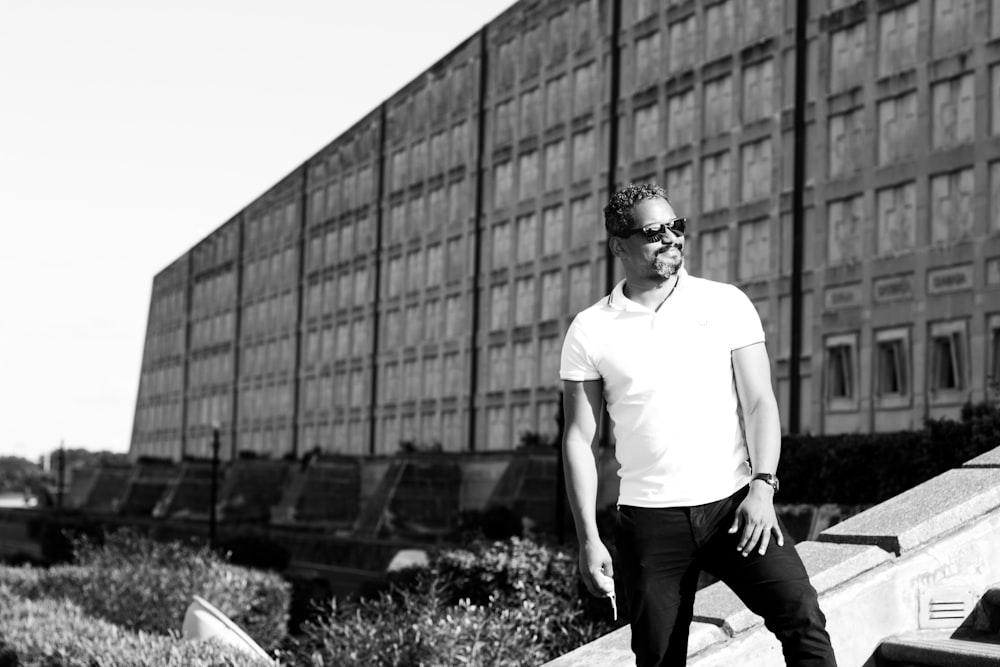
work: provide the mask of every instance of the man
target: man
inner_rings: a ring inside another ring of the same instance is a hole
[[[704,570],[725,581],[780,639],[787,665],[836,665],[817,595],[793,546],[786,544],[773,507],[780,442],[780,425],[760,319],[750,301],[737,287],[690,276],[683,267],[686,220],[678,218],[662,187],[633,184],[614,194],[604,212],[610,248],[623,265],[625,279],[596,304],[577,315],[564,340],[560,371],[564,384],[564,454],[567,488],[580,546],[579,566],[585,584],[594,595],[613,596],[615,574],[610,553],[599,537],[595,519],[597,483],[595,458],[602,401],[606,402],[615,433],[620,485],[616,536],[618,571],[626,594],[637,666],[684,665],[699,571]]]

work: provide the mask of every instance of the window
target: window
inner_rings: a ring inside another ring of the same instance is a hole
[[[728,207],[730,203],[730,155],[728,151],[705,157],[702,162],[703,167],[702,182],[702,211],[706,212]]]
[[[505,283],[492,286],[490,292],[490,329],[496,331],[504,328],[509,324],[510,288],[510,283]]]
[[[595,134],[594,130],[587,130],[573,135],[573,163],[572,170],[574,182],[588,178],[595,170]]]
[[[728,227],[701,233],[699,239],[701,249],[700,262],[700,270],[701,276],[707,279],[723,282],[729,282],[729,232]]]
[[[833,32],[830,38],[830,75],[829,84],[831,93],[838,92],[861,84],[867,68],[865,66],[865,53],[867,34],[865,22],[860,22],[846,28]]]
[[[546,208],[543,212],[543,255],[548,256],[561,252],[565,244],[565,225],[562,204],[557,206]],[[1000,167],[996,171],[1000,176]],[[1000,201],[1000,192],[998,192],[998,201]]]
[[[506,222],[494,226],[492,233],[492,257],[491,268],[494,270],[507,266],[511,260],[511,224]]]
[[[914,2],[903,7],[879,15],[879,37],[878,72],[881,77],[915,66],[917,58],[918,15],[918,3]]]
[[[987,398],[992,399],[1000,398],[1000,314],[989,315],[988,326],[988,334],[989,348],[988,353]]]
[[[827,258],[830,265],[848,264],[858,261],[862,258],[862,233],[863,225],[862,196],[858,195],[854,197],[831,202],[828,206],[827,225],[828,231]]]
[[[501,145],[509,143],[513,139],[514,115],[514,109],[513,102],[509,100],[500,104],[496,107],[495,115],[494,140],[496,144]]]
[[[636,59],[635,70],[638,87],[644,87],[655,82],[661,70],[661,37],[658,31],[636,40],[634,53]]]
[[[538,230],[537,217],[533,212],[517,219],[517,263],[527,262],[535,259],[536,254]]]
[[[876,194],[878,237],[877,235],[877,251],[879,255],[891,255],[911,251],[915,245],[915,211],[916,207],[915,194],[915,184],[911,182],[894,187],[879,190]]]
[[[563,274],[561,270],[556,270],[542,274],[542,307],[541,320],[552,320],[558,318],[562,313]]]
[[[516,302],[515,325],[530,325],[535,319],[535,304],[536,300],[535,277],[528,277],[516,281]]]
[[[599,232],[597,225],[597,212],[591,205],[591,195],[571,200],[570,216],[571,220],[571,248],[592,243]]]
[[[533,134],[537,133],[539,129],[541,112],[540,103],[540,93],[537,87],[521,95],[521,136]]]
[[[877,109],[878,123],[878,133],[877,162],[881,165],[912,158],[917,144],[917,96],[915,91],[884,100],[878,103]]]
[[[692,166],[690,162],[667,170],[665,175],[666,191],[671,202],[675,207],[684,208],[689,208],[693,205],[692,194]]]
[[[974,6],[973,0],[934,0],[934,10],[932,28],[933,50],[936,57],[955,51],[968,48],[972,37]]]
[[[713,59],[731,51],[734,45],[735,29],[734,0],[727,0],[709,7],[705,10],[706,28],[706,59]]]
[[[909,375],[908,331],[904,329],[877,331],[875,337],[875,388],[876,396],[882,401],[906,397],[910,394]]]
[[[566,160],[566,143],[564,139],[545,145],[545,185],[546,191],[550,191],[562,188],[565,182]]]
[[[772,145],[770,137],[756,142],[746,144],[741,147],[742,177],[741,190],[743,204],[770,197],[772,185]]]
[[[534,196],[538,194],[539,179],[539,158],[538,151],[533,151],[523,154],[519,158],[519,199],[523,200]]]
[[[989,177],[990,181],[989,198],[989,209],[990,213],[989,217],[988,226],[989,232],[993,233],[1000,232],[1000,161],[989,164]]]
[[[684,92],[669,96],[667,100],[667,148],[670,149],[690,144],[694,139],[695,117],[695,94],[693,88]]]
[[[827,400],[833,408],[839,403],[849,402],[853,405],[856,395],[855,380],[856,382],[855,362],[856,334],[847,334],[829,337],[826,342],[826,380]]]
[[[596,74],[596,63],[592,63],[578,68],[574,71],[573,114],[578,115],[586,111],[592,106],[596,96],[596,88],[595,84]]]
[[[558,123],[568,120],[569,112],[569,80],[566,75],[562,75],[552,80],[546,85],[546,113],[545,122],[547,128]]]
[[[513,186],[513,177],[512,164],[509,160],[496,165],[494,171],[494,207],[499,208],[505,207],[511,202]]]
[[[930,215],[931,242],[935,244],[953,243],[973,236],[973,209],[972,204],[974,179],[972,167],[962,170],[934,176],[930,179],[930,194],[931,198]]]
[[[974,135],[974,75],[970,73],[932,85],[931,90],[932,116],[932,145],[935,149],[948,148],[973,141]]]
[[[770,250],[770,227],[768,218],[739,224],[740,241],[738,274],[739,280],[748,280],[769,275],[771,271]]]
[[[774,59],[770,58],[761,62],[745,67],[743,71],[743,95],[742,116],[744,122],[750,122],[769,117],[773,114],[773,101],[775,96],[774,79]]]
[[[660,117],[658,104],[654,104],[638,109],[634,112],[634,140],[633,155],[638,158],[653,155],[657,152],[660,143],[659,134]]]
[[[963,391],[966,386],[966,338],[964,321],[932,322],[930,336],[930,389],[932,393]]]
[[[668,68],[671,73],[690,67],[695,63],[695,50],[697,45],[696,26],[696,14],[692,13],[688,18],[669,24],[669,36],[667,42],[669,50],[669,59]]]
[[[704,132],[706,136],[713,136],[729,131],[732,124],[733,114],[733,96],[732,75],[727,75],[705,83],[704,90]]]
[[[866,143],[863,108],[857,108],[841,114],[831,114],[828,121],[829,135],[829,155],[828,170],[831,178],[851,175],[862,168],[864,161],[864,154]]]

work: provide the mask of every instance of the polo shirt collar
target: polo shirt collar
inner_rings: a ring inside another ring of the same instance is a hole
[[[626,280],[624,278],[616,284],[611,293],[607,297],[606,304],[616,310],[627,312],[653,312],[647,308],[633,301],[624,295],[624,289]],[[684,286],[688,281],[688,275],[686,269],[682,266],[678,272],[680,282],[677,286],[675,292],[682,290]],[[670,296],[677,297],[676,293]]]

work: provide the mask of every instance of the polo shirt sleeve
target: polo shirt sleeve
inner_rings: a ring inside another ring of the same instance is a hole
[[[729,315],[730,349],[735,350],[753,344],[766,341],[759,314],[753,304],[743,291],[734,286],[730,286],[732,291],[730,300]]]
[[[560,365],[560,379],[566,381],[576,381],[580,382],[601,379],[601,375],[597,369],[590,352],[591,345],[578,316],[570,326],[563,343]]]

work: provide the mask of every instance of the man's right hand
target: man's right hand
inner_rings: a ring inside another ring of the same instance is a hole
[[[612,560],[609,551],[600,540],[592,542],[587,542],[581,545],[579,557],[579,566],[581,575],[585,585],[591,594],[600,597],[607,597],[614,594],[615,589],[614,585]]]

